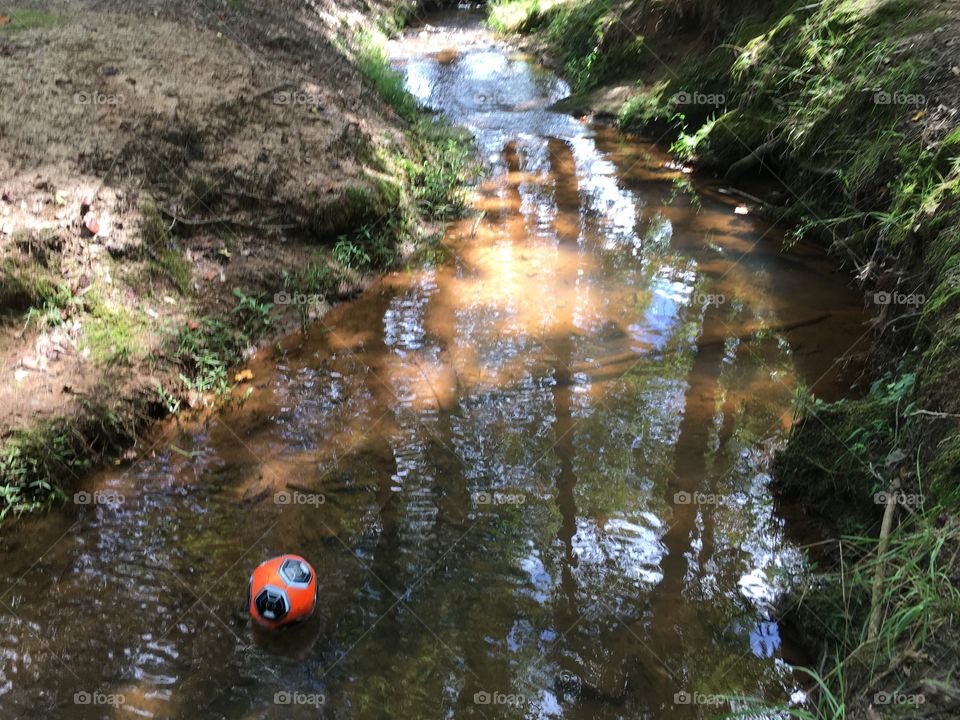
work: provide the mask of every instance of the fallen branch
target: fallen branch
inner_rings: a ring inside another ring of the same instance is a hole
[[[296,229],[302,226],[298,223],[273,225],[254,223],[242,219],[227,217],[221,217],[198,219],[185,218],[164,207],[157,205],[157,210],[162,214],[172,220],[171,230],[177,223],[190,227],[198,227],[214,225],[225,225],[267,232],[270,231]]]
[[[724,176],[724,180],[734,180],[761,164],[766,156],[770,155],[781,147],[784,142],[779,138],[775,138],[762,144],[747,155],[734,163],[729,167]]]
[[[750,342],[758,331],[763,330],[775,333],[782,333],[817,324],[831,317],[831,313],[825,313],[801,320],[768,327],[755,327],[736,335],[728,335],[696,344],[698,352],[724,346],[729,339],[734,338],[741,342]],[[591,371],[598,371],[611,366],[625,363],[636,362],[642,354],[634,351],[628,351],[590,361],[580,361],[573,364],[570,369],[576,373],[585,373],[589,375]],[[606,379],[606,376],[596,375],[590,375],[592,381]]]
[[[702,343],[698,343],[697,347],[698,351],[709,348],[718,346],[722,346],[730,339],[736,339],[741,342],[748,342],[754,339],[757,332],[764,331],[772,333],[784,333],[817,324],[831,317],[831,313],[822,313],[822,314],[798,321],[767,327],[755,327],[736,335],[725,336],[720,338]]]
[[[758,197],[736,188],[732,187],[719,188],[719,193],[726,195],[737,195],[749,201],[761,206],[768,205],[765,201]]]
[[[479,215],[474,223],[470,236],[472,240],[475,236],[479,226],[486,214],[486,211],[482,211]]]

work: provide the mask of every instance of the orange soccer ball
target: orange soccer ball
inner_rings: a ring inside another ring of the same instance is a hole
[[[313,613],[318,592],[315,572],[305,559],[297,555],[287,554],[268,560],[257,567],[252,574],[248,591],[248,606],[251,617],[264,628],[275,629],[288,624],[306,620]]]

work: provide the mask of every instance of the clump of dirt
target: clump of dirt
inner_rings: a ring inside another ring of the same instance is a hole
[[[89,0],[22,5],[5,13],[0,26],[0,305],[0,406],[0,437],[75,414],[104,397],[138,397],[177,384],[177,358],[169,356],[171,338],[211,317],[227,313],[245,298],[268,298],[295,272],[316,261],[318,248],[333,244],[341,234],[377,223],[395,202],[384,189],[395,183],[382,155],[405,152],[408,126],[362,77],[350,52],[354,36],[385,17],[387,23],[410,6],[398,0],[299,3],[271,0],[207,3]],[[364,282],[359,273],[344,268],[331,294],[345,296]]]

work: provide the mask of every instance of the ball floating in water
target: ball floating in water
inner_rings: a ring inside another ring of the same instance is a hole
[[[317,597],[316,573],[307,561],[298,555],[286,554],[264,562],[255,569],[251,577],[248,592],[248,609],[253,620],[264,628],[272,629],[305,620],[313,613]]]

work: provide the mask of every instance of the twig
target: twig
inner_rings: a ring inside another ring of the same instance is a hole
[[[472,240],[475,236],[479,226],[486,214],[486,211],[482,211],[479,215],[474,223],[470,236]]]
[[[758,197],[734,187],[723,187],[718,190],[722,194],[728,195],[733,194],[737,195],[749,201],[761,206],[768,205],[765,201]]]
[[[938,418],[960,418],[960,414],[950,413],[931,411],[923,409],[919,409],[912,412],[910,416],[923,415]]]
[[[202,219],[194,219],[182,217],[167,208],[157,205],[158,211],[172,220],[171,230],[176,223],[191,227],[197,227],[213,225],[230,225],[243,228],[263,231],[284,230],[299,228],[301,224],[283,224],[269,225],[253,223],[235,218],[221,217]]]
[[[889,536],[897,501],[897,491],[900,486],[899,480],[895,478],[891,481],[888,489],[886,506],[884,512],[880,533],[877,554],[878,560],[872,584],[871,607],[868,634],[868,643],[873,643],[879,634],[880,617],[881,613],[880,602],[882,592],[881,587],[885,565],[884,557],[889,545]]]

